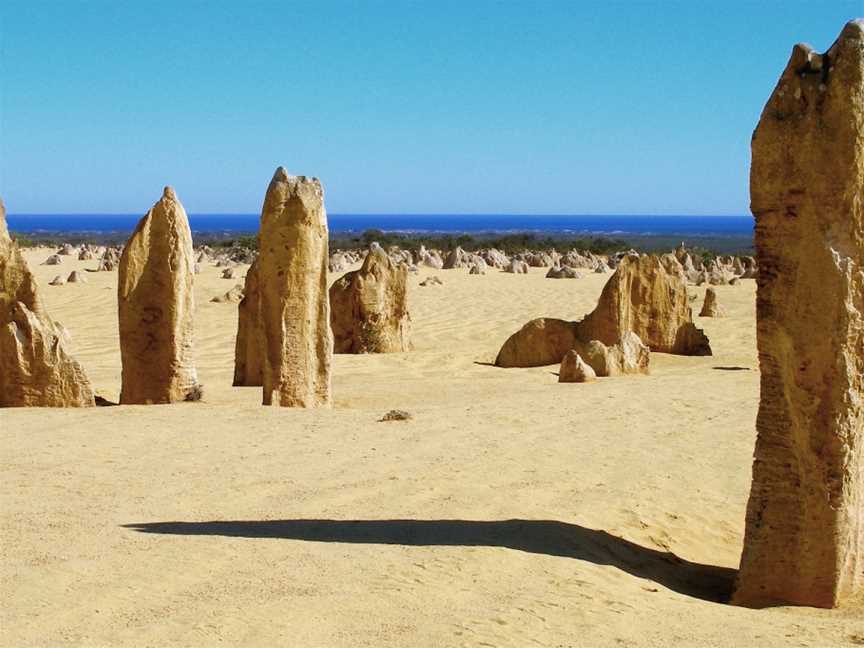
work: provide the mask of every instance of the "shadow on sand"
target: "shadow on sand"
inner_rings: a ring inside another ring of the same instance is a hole
[[[689,562],[673,554],[644,547],[608,533],[558,521],[526,520],[480,521],[448,520],[354,520],[298,519],[293,520],[181,522],[157,522],[123,525],[146,534],[206,535],[251,538],[288,539],[305,541],[418,546],[474,546],[501,547],[533,553],[583,560],[599,565],[609,565],[640,578],[648,579],[679,593],[712,602],[728,602],[736,570]]]

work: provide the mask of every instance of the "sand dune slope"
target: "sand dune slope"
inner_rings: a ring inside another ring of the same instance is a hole
[[[220,279],[221,269],[205,266],[196,278],[196,362],[205,393],[203,403],[62,410],[0,410],[2,601],[0,646],[278,646],[847,646],[864,644],[864,603],[833,611],[787,608],[754,611],[721,604],[740,554],[758,395],[758,369],[755,348],[754,281],[716,288],[729,318],[698,320],[710,335],[715,357],[699,358],[652,354],[652,375],[599,380],[590,384],[557,384],[556,367],[504,370],[490,366],[503,340],[527,320],[541,315],[575,319],[592,309],[608,275],[590,275],[578,280],[547,280],[538,268],[523,276],[498,273],[471,277],[464,270],[436,271],[444,286],[418,287],[427,272],[410,278],[415,351],[403,354],[335,357],[333,410],[305,411],[260,407],[260,388],[231,388],[237,305],[208,301],[241,281]],[[65,258],[61,267],[38,266],[49,250],[27,252],[51,313],[71,331],[73,348],[100,396],[115,402],[120,392],[120,362],[116,316],[116,273],[87,273],[89,284],[46,285],[54,275],[97,265]],[[409,410],[415,417],[407,422],[377,422],[391,407]],[[696,312],[705,290],[697,288]]]

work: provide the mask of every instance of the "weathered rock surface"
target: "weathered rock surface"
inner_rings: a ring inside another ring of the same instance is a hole
[[[750,607],[786,603],[832,608],[864,587],[864,20],[849,22],[830,50],[821,56],[805,45],[795,45],[790,60],[764,110],[752,140],[751,207],[756,219],[756,246],[759,271],[757,298],[757,339],[761,371],[761,392],[751,494],[747,508],[744,547],[733,601]]]
[[[264,333],[265,351],[263,378],[263,404],[291,407],[310,407],[329,406],[331,402],[331,369],[333,338],[330,327],[330,306],[327,280],[328,260],[328,230],[322,187],[317,178],[290,176],[281,166],[276,171],[267,191],[262,211],[258,271],[261,299],[261,319]]]
[[[592,367],[586,363],[576,351],[571,349],[565,355],[561,363],[559,374],[559,383],[581,383],[596,381],[596,374]]]
[[[194,257],[191,234],[186,213],[171,187],[166,187],[161,198],[140,221],[123,249],[119,265],[118,288],[118,311],[122,372],[122,385],[120,399],[121,404],[151,404],[170,403],[198,398],[200,388],[193,360],[194,308],[193,282],[194,274]]]
[[[504,272],[515,274],[527,274],[528,272],[529,266],[526,262],[514,259],[504,268]]]
[[[71,357],[66,348],[67,337],[63,328],[50,318],[39,296],[35,279],[28,267],[17,245],[9,236],[3,204],[0,200],[0,407],[36,406],[59,407],[81,407],[94,405],[94,395],[88,379],[81,365]]]
[[[443,262],[443,269],[453,269],[465,267],[468,265],[468,261],[469,255],[460,247],[456,247],[454,250],[450,251]]]
[[[475,257],[472,261],[470,266],[469,273],[471,275],[486,275],[487,265],[484,259],[480,257]]]
[[[565,355],[577,344],[576,323],[554,318],[539,318],[530,321],[508,339],[501,348],[495,361],[495,365],[501,367],[528,367],[543,366],[560,363]]]
[[[259,260],[255,260],[247,272],[241,298],[238,305],[238,326],[235,344],[235,362],[233,386],[263,386],[265,342],[261,311],[261,288],[258,269]]]
[[[330,287],[331,323],[334,339],[334,349],[336,353],[379,353],[410,351],[410,317],[407,298],[407,268],[403,265],[396,265],[379,246],[373,245],[359,270],[349,272]]]
[[[622,258],[616,271],[604,287],[595,310],[578,323],[578,338],[584,340],[599,340],[607,345],[616,344],[627,330],[634,333],[653,351],[685,355],[711,355],[710,345],[705,334],[694,326],[683,275],[669,273],[657,256],[627,256]]]
[[[71,272],[68,276],[66,280],[69,283],[88,283],[86,276],[82,273],[76,270]]]
[[[546,275],[546,278],[561,279],[577,279],[581,277],[575,269],[568,266],[557,266],[550,268]]]
[[[443,285],[443,281],[439,277],[432,275],[421,281],[419,285],[422,287],[432,286],[439,285]]]
[[[240,303],[244,296],[244,287],[238,284],[229,289],[226,293],[213,297],[210,301],[213,303]]]
[[[715,288],[707,288],[704,300],[703,305],[699,314],[700,317],[725,317],[725,310],[719,305]]]
[[[587,343],[581,342],[577,343],[577,348],[587,364],[595,371],[597,376],[604,377],[632,374],[645,374],[649,373],[650,350],[636,334],[628,331],[623,334],[621,340],[613,345],[606,345],[598,340],[593,340]]]

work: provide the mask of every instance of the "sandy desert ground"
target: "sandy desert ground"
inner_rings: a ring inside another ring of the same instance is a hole
[[[404,354],[335,357],[333,410],[307,411],[260,407],[260,388],[231,388],[237,305],[209,302],[238,282],[220,278],[221,269],[205,265],[197,279],[197,360],[205,401],[178,405],[0,411],[2,599],[0,642],[4,646],[514,646],[864,646],[864,600],[833,611],[800,608],[744,609],[723,604],[740,554],[758,398],[753,280],[717,288],[728,319],[696,319],[709,333],[715,356],[696,358],[652,354],[652,375],[604,379],[592,384],[557,384],[556,367],[505,370],[489,366],[503,341],[529,319],[543,315],[575,319],[592,309],[608,275],[589,275],[579,280],[549,280],[536,268],[527,276],[498,273],[470,277],[465,270],[437,271],[444,286],[417,287],[430,270],[410,278],[415,351]],[[87,273],[88,285],[47,286],[52,276],[97,264],[65,258],[62,267],[39,266],[49,250],[27,252],[51,314],[71,331],[74,350],[101,396],[116,401],[120,386],[115,273]],[[377,422],[392,407],[413,412],[411,422]]]

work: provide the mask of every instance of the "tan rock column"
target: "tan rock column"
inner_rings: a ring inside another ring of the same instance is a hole
[[[821,56],[805,45],[795,45],[789,63],[763,112],[752,141],[751,208],[756,218],[756,245],[759,268],[757,300],[757,338],[761,370],[761,392],[752,485],[747,511],[744,546],[734,602],[755,607],[781,602],[830,608],[863,587],[864,577],[864,467],[861,456],[864,439],[864,21],[848,23],[833,46]]]
[[[238,303],[238,329],[235,346],[235,366],[233,386],[263,386],[263,375],[265,343],[261,315],[261,303],[260,282],[258,274],[259,259],[255,259],[250,267],[246,275],[243,299]]]
[[[186,213],[171,187],[166,187],[162,197],[139,222],[123,250],[119,263],[118,304],[122,373],[121,404],[156,404],[198,399],[200,391],[193,359],[194,309],[194,254],[191,234]]]
[[[258,267],[261,295],[261,310],[265,344],[263,379],[263,403],[292,407],[308,407],[329,406],[331,401],[331,363],[333,348],[327,280],[328,250],[328,234],[322,187],[317,179],[289,175],[281,166],[276,171],[267,191],[262,212],[260,231],[260,252]]]

